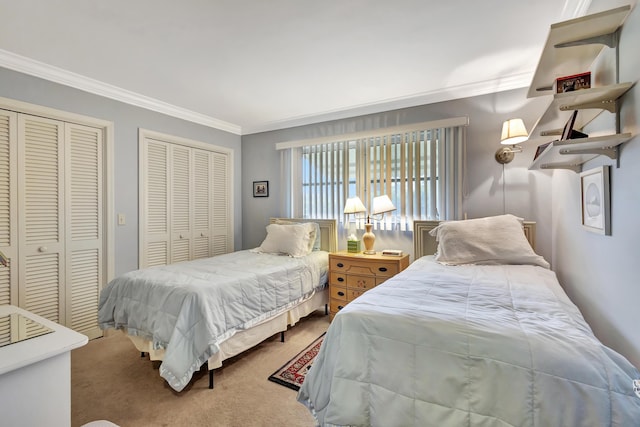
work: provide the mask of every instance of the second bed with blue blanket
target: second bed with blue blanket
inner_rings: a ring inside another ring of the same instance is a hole
[[[175,390],[180,391],[188,384],[193,374],[213,355],[219,351],[222,343],[235,334],[281,314],[312,297],[326,286],[328,255],[326,251],[315,251],[306,256],[298,258],[282,255],[260,253],[246,250],[209,258],[133,271],[112,280],[101,293],[99,309],[99,324],[104,329],[112,328],[121,329],[131,336],[139,337],[152,343],[153,348],[164,350],[163,362],[160,367],[160,374]]]

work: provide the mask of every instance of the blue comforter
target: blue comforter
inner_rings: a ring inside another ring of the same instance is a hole
[[[99,325],[103,329],[112,328],[125,330],[128,334],[142,337],[153,342],[154,349],[165,349],[164,359],[159,372],[175,390],[180,391],[188,384],[194,371],[198,370],[219,348],[219,344],[239,330],[247,329],[268,318],[283,312],[313,294],[315,290],[325,286],[328,261],[327,252],[314,252],[304,258],[299,258],[244,251],[214,257],[133,271],[113,279],[101,292],[98,316]]]

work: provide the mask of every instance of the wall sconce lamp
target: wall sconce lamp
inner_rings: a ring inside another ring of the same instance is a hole
[[[528,138],[528,134],[522,119],[517,118],[504,121],[502,129],[501,142],[504,146],[497,150],[495,154],[495,158],[497,162],[503,165],[512,161],[516,153],[522,152],[522,147],[516,144],[526,141]]]
[[[376,254],[376,251],[374,250],[375,236],[372,230],[371,216],[375,217],[373,219],[379,221],[383,219],[385,213],[393,211],[396,209],[389,197],[386,195],[374,197],[372,207],[372,212],[370,216],[367,216],[367,222],[365,225],[365,232],[363,236],[363,240],[365,249],[362,253],[370,255]]]

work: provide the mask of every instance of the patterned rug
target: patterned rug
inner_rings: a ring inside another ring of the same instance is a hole
[[[311,367],[314,360],[320,349],[325,333],[324,333],[298,354],[270,376],[268,380],[272,381],[294,390],[299,390],[304,380],[307,373]]]

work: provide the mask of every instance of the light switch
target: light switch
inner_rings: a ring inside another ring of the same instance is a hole
[[[125,225],[126,223],[126,221],[125,214],[121,213],[119,214],[118,215],[118,225]]]

